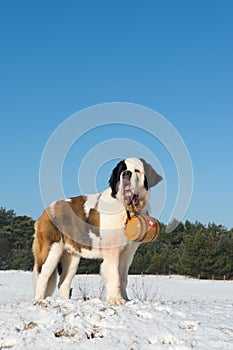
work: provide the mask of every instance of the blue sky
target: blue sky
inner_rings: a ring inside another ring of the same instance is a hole
[[[233,174],[233,97],[233,21],[233,1],[202,0],[192,1],[187,0],[107,1],[22,1],[10,0],[0,3],[0,41],[1,45],[0,66],[1,169],[0,174],[0,206],[15,210],[17,214],[29,215],[36,219],[43,209],[39,185],[39,168],[43,149],[52,132],[69,116],[92,105],[116,101],[133,103],[149,107],[163,115],[180,133],[189,151],[192,160],[194,173],[194,187],[192,200],[185,219],[206,223],[213,222],[233,228],[232,184]],[[81,159],[78,154],[79,146],[83,153],[89,149],[88,138],[82,142],[75,144],[67,158],[64,170],[64,183],[66,194],[72,196],[77,194],[77,172]],[[163,167],[172,199],[174,195],[173,190],[177,185],[176,179],[172,182],[174,168],[161,146],[151,147]],[[103,130],[98,142],[117,137],[127,137],[127,129]],[[99,188],[103,188],[108,177],[112,164],[106,164],[97,177]],[[139,139],[147,146],[149,137],[142,134]],[[157,193],[153,189],[152,196]]]

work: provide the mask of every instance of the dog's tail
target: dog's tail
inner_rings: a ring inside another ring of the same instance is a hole
[[[33,270],[34,280],[34,291],[36,291],[37,282],[40,272],[41,274],[42,267],[46,260],[49,254],[50,248],[49,242],[41,235],[38,229],[38,225],[36,221],[35,226],[35,232],[33,244],[32,249],[34,257],[34,266]],[[54,291],[56,284],[56,269],[55,269],[49,278],[46,289],[45,294],[45,298],[52,295]]]

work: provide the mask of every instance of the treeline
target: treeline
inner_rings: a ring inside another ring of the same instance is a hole
[[[233,279],[233,229],[228,230],[222,226],[213,223],[206,226],[198,222],[194,223],[187,221],[184,224],[180,223],[172,233],[166,233],[164,224],[162,227],[161,234],[157,241],[146,244],[140,246],[135,257],[130,270],[131,273],[158,274],[176,274],[202,278],[220,278]]]
[[[130,273],[135,274],[177,274],[203,278],[220,278],[233,279],[233,229],[229,230],[220,225],[210,224],[207,226],[198,222],[194,223],[187,221],[184,223],[180,223],[174,231],[170,233],[166,233],[165,226],[161,224],[161,234],[157,241],[141,245],[136,253],[130,269]],[[17,216],[13,210],[7,210],[4,208],[0,208],[0,270],[16,269],[25,270],[33,270],[33,264],[32,245],[34,229],[34,220],[26,216]],[[79,268],[78,273],[98,273],[101,261],[82,259]]]
[[[34,221],[32,218],[25,216],[17,216],[13,210],[7,210],[4,208],[0,208],[0,270],[16,269],[23,270],[31,270],[33,266],[32,245],[33,239],[34,225]]]

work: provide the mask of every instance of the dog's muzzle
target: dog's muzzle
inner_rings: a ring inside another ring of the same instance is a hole
[[[130,182],[127,181],[123,181],[123,192],[124,200],[127,206],[132,204],[136,206],[139,204],[139,194],[133,192],[131,186]]]

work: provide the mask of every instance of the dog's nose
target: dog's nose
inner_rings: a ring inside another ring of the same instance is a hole
[[[122,175],[123,179],[126,180],[130,180],[131,176],[132,176],[132,172],[128,170],[125,170]]]

